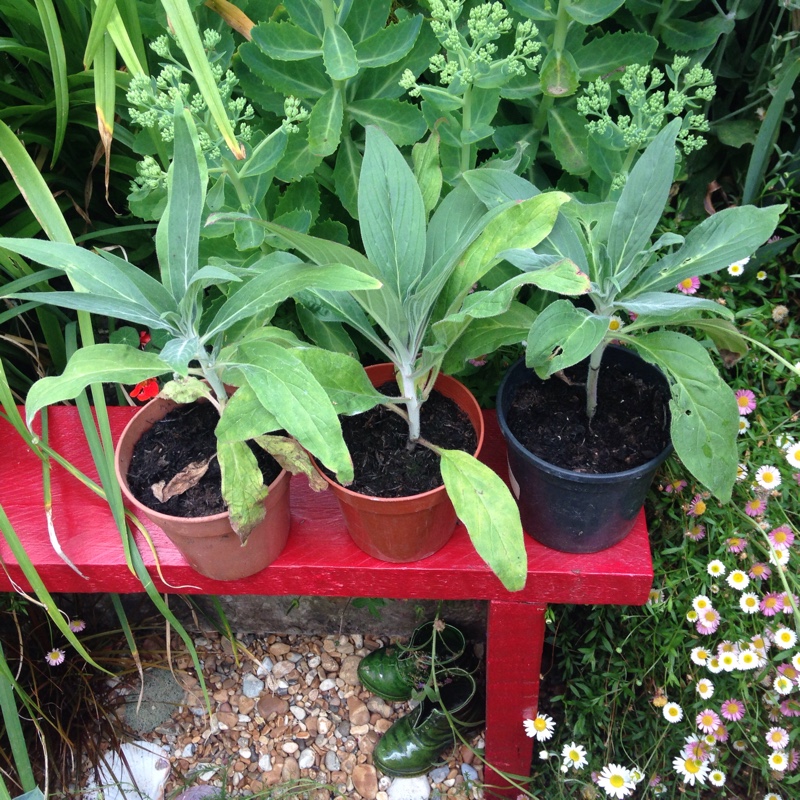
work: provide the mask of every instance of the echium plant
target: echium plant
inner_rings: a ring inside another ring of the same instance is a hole
[[[401,79],[401,86],[409,91],[410,96],[423,98],[422,108],[430,129],[436,129],[442,137],[442,158],[449,178],[475,167],[477,144],[492,136],[495,130],[492,124],[497,112],[501,88],[513,78],[522,76],[536,68],[542,57],[536,54],[542,45],[537,38],[539,31],[530,19],[514,24],[503,4],[499,2],[486,2],[470,8],[465,31],[460,23],[464,0],[431,0],[431,29],[446,52],[434,55],[429,61],[429,69],[436,74],[444,88],[418,83],[413,73],[406,69]],[[504,55],[496,42],[508,38],[513,30],[513,41],[504,44]]]
[[[635,64],[626,68],[618,84],[612,84],[608,79],[600,78],[587,86],[583,95],[577,98],[577,111],[589,120],[586,127],[589,134],[607,153],[605,168],[612,192],[623,186],[636,157],[655,137],[664,126],[669,117],[681,117],[682,124],[676,140],[685,155],[704,146],[705,140],[695,132],[706,132],[710,129],[706,117],[695,109],[712,99],[716,89],[711,71],[696,64],[684,73],[690,62],[688,57],[676,56],[671,64],[665,67],[666,75],[673,87],[666,93],[658,88],[664,84],[665,74],[660,69]],[[630,113],[612,115],[616,95],[624,100]]]
[[[520,338],[527,338],[526,362],[543,379],[589,358],[586,382],[587,416],[593,417],[597,406],[597,383],[604,351],[614,339],[630,347],[666,373],[671,386],[671,436],[676,451],[689,471],[724,501],[729,501],[737,470],[736,440],[739,414],[733,392],[719,374],[705,346],[687,334],[666,328],[691,328],[711,338],[718,347],[740,354],[747,346],[729,321],[734,315],[721,304],[674,291],[681,281],[714,272],[749,256],[773,234],[782,206],[760,209],[752,206],[732,207],[708,217],[684,237],[670,232],[651,240],[669,199],[676,163],[676,140],[683,121],[674,119],[655,137],[633,168],[618,200],[585,204],[573,200],[561,209],[571,229],[561,228],[558,242],[552,236],[534,251],[507,250],[499,255],[522,270],[536,269],[568,258],[589,275],[591,308],[579,307],[564,299],[557,299],[544,309]],[[494,178],[479,183],[471,176],[466,176],[483,198],[498,200],[529,198],[536,190],[526,181],[511,174],[492,171]],[[626,325],[620,314],[630,319]]]
[[[78,246],[31,239],[0,238],[0,247],[65,273],[75,291],[30,292],[8,297],[105,315],[167,334],[161,352],[144,351],[129,344],[97,344],[77,349],[61,376],[43,378],[31,387],[25,404],[28,425],[43,406],[75,398],[88,384],[104,382],[135,383],[168,373],[178,378],[166,384],[161,394],[184,403],[205,395],[221,414],[216,430],[223,494],[233,526],[243,540],[263,517],[266,486],[247,441],[253,439],[292,471],[314,472],[302,448],[312,452],[345,483],[352,481],[353,466],[342,436],[337,413],[351,413],[372,407],[380,396],[372,389],[358,362],[342,354],[328,353],[303,345],[290,334],[269,325],[274,309],[295,292],[315,288],[338,291],[376,289],[380,282],[346,265],[310,266],[285,252],[258,253],[240,266],[218,260],[200,265],[199,243],[208,179],[206,162],[200,150],[199,137],[188,109],[177,107],[174,112],[174,158],[168,173],[168,202],[155,234],[161,280],[105,251],[92,252]],[[264,435],[283,430],[289,437]],[[231,395],[226,386],[237,387]]]
[[[582,294],[588,289],[588,278],[565,258],[513,277],[491,290],[472,291],[474,286],[500,261],[499,252],[506,246],[532,247],[552,230],[560,205],[568,199],[564,193],[552,192],[518,202],[504,202],[489,210],[463,181],[437,205],[441,180],[435,133],[413,153],[416,175],[385,133],[375,127],[368,127],[358,195],[359,226],[366,257],[354,249],[326,240],[295,232],[273,223],[264,223],[270,232],[318,266],[346,264],[382,282],[377,291],[335,291],[311,287],[296,299],[327,322],[342,322],[356,330],[394,365],[402,397],[383,399],[398,406],[408,421],[409,447],[428,446],[420,436],[420,408],[430,395],[444,359],[457,347],[475,321],[491,321],[507,312],[520,285],[531,284],[563,294]],[[444,484],[478,551],[510,591],[523,587],[527,573],[527,563],[518,512],[514,499],[501,479],[469,454],[432,447],[440,456]]]

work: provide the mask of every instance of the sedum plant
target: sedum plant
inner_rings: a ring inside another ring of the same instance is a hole
[[[263,518],[266,490],[254,456],[245,442],[252,438],[288,468],[314,474],[303,448],[314,454],[345,483],[352,480],[353,469],[336,413],[350,413],[374,405],[376,395],[357,362],[349,357],[305,347],[287,333],[268,325],[275,307],[298,290],[313,288],[329,291],[368,290],[380,286],[379,281],[345,264],[309,265],[283,251],[257,255],[240,267],[219,261],[200,265],[198,248],[207,184],[207,169],[189,109],[174,110],[174,159],[168,174],[168,202],[155,234],[160,280],[106,251],[91,252],[78,246],[30,239],[1,238],[0,248],[67,273],[74,291],[30,292],[9,297],[110,316],[166,334],[167,340],[160,353],[145,351],[128,344],[96,344],[77,350],[60,376],[40,379],[30,390],[25,404],[28,426],[42,407],[76,397],[89,384],[100,382],[131,384],[169,373],[177,377],[165,385],[161,395],[184,403],[205,395],[221,414],[216,430],[223,491],[233,526],[244,543],[250,530]],[[264,435],[282,429],[290,437]],[[231,396],[226,385],[239,388]]]
[[[382,283],[376,291],[339,291],[311,286],[296,298],[327,322],[342,322],[356,330],[395,366],[403,411],[409,426],[409,446],[431,446],[440,456],[443,482],[479,553],[510,590],[521,589],[527,573],[527,562],[517,507],[507,487],[493,472],[466,453],[433,447],[420,438],[420,408],[431,392],[443,362],[476,320],[485,321],[502,316],[509,308],[517,289],[525,283],[565,294],[579,294],[588,290],[588,278],[566,259],[515,276],[490,290],[472,291],[476,284],[500,261],[499,252],[507,246],[534,247],[550,232],[567,195],[553,191],[521,202],[507,201],[488,211],[467,184],[462,183],[441,201],[428,222],[428,212],[436,205],[441,181],[435,134],[414,152],[415,173],[386,134],[369,126],[359,183],[358,208],[361,236],[366,255],[340,244],[302,234],[271,223],[264,223],[271,233],[319,267],[345,263]]]
[[[510,249],[500,255],[522,270],[541,268],[567,257],[591,277],[590,308],[579,307],[562,298],[550,303],[521,336],[527,339],[526,362],[543,379],[589,357],[586,389],[588,417],[595,413],[597,382],[605,348],[612,341],[622,341],[665,372],[671,385],[671,433],[675,450],[691,473],[723,501],[729,501],[737,470],[738,409],[734,394],[718,372],[705,345],[678,329],[690,328],[709,337],[719,348],[740,354],[747,348],[730,321],[734,315],[722,304],[674,291],[737,261],[746,259],[773,234],[782,207],[732,207],[708,217],[684,237],[667,232],[653,242],[653,234],[668,203],[676,164],[676,141],[683,122],[676,118],[658,134],[635,165],[617,201],[586,204],[573,200],[561,208],[569,226],[556,243],[552,237],[535,250]],[[522,199],[536,190],[518,177],[498,174],[491,183],[471,181],[482,196]],[[623,324],[620,314],[629,316],[630,323]]]

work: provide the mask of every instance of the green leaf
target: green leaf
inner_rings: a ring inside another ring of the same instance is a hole
[[[438,152],[439,148],[439,136],[432,131],[426,142],[415,144],[412,149],[412,159],[415,177],[422,193],[425,210],[429,213],[435,208],[439,200],[443,183],[442,171],[439,162]]]
[[[592,353],[603,340],[608,330],[608,318],[596,316],[587,310],[574,306],[569,300],[556,300],[545,308],[537,317],[530,329],[527,342],[526,357],[526,365],[534,369],[539,377],[544,379],[555,373],[581,361]]]
[[[53,142],[53,151],[51,159],[51,165],[55,164],[59,154],[65,138],[70,107],[68,79],[66,55],[58,17],[52,0],[34,0],[41,22],[41,30],[44,34],[50,59],[56,112],[56,121]]]
[[[171,400],[181,404],[186,404],[191,403],[203,397],[207,398],[211,397],[211,391],[207,383],[195,377],[186,377],[186,378],[168,381],[164,384],[159,393],[159,397]]]
[[[693,276],[702,276],[726,267],[735,261],[751,256],[759,246],[766,242],[775,230],[783,207],[773,206],[761,209],[750,206],[728,208],[709,217],[687,234],[683,245],[676,251],[655,262],[640,275],[627,295],[637,298],[641,293],[673,289],[680,281]]]
[[[660,29],[660,36],[669,49],[681,52],[690,52],[713,47],[719,37],[732,31],[735,25],[734,19],[730,18],[726,15],[715,15],[699,21],[694,21],[668,17],[662,23]]]
[[[368,100],[358,100],[348,103],[347,108],[348,114],[361,125],[365,127],[372,125],[378,127],[398,146],[410,145],[418,141],[424,134],[427,128],[423,117],[418,108],[411,104],[398,100],[377,98]]]
[[[253,42],[269,57],[282,61],[295,61],[304,60],[322,55],[322,41],[317,35],[307,32],[293,23],[265,21],[253,27],[251,33]]]
[[[326,26],[323,38],[323,59],[327,73],[334,80],[346,80],[358,74],[359,66],[356,51],[346,31],[337,24]]]
[[[592,165],[587,155],[589,135],[586,129],[586,119],[576,111],[569,107],[561,105],[548,110],[548,128],[553,154],[565,171],[572,175],[585,176],[591,172]]]
[[[292,95],[305,99],[315,99],[321,97],[330,87],[330,80],[322,68],[322,59],[318,58],[300,62],[284,62],[270,58],[257,47],[253,41],[242,45],[239,49],[243,62],[258,79],[284,95]]]
[[[692,338],[672,330],[638,336],[631,342],[643,358],[661,367],[671,379],[671,435],[676,452],[688,470],[716,496],[724,503],[730,499],[737,472],[738,450],[736,442],[738,430],[738,409],[733,392],[721,378],[706,349]]]
[[[477,552],[497,576],[508,591],[518,591],[525,587],[528,569],[527,554],[517,505],[507,486],[493,471],[472,456],[462,451],[437,449],[441,457],[441,472],[446,489],[458,516],[466,527]]]
[[[567,4],[566,9],[567,13],[576,21],[583,25],[587,26],[596,24],[609,17],[623,4],[624,0],[594,0],[590,3],[573,3]]]
[[[692,327],[705,333],[709,336],[722,356],[727,366],[739,360],[749,349],[746,339],[739,333],[734,324],[726,320],[701,318],[682,320],[681,325]]]
[[[293,135],[288,140],[286,150],[275,171],[275,177],[281,181],[289,183],[299,180],[311,174],[322,162],[322,157],[313,154],[310,149],[308,141],[301,136]]]
[[[113,382],[130,385],[171,371],[169,365],[156,354],[124,345],[100,344],[81,348],[71,357],[62,375],[40,379],[29,390],[26,401],[26,422],[29,427],[38,411],[48,405],[73,399],[92,383]]]
[[[539,73],[542,92],[547,96],[558,98],[570,96],[577,90],[580,80],[579,69],[572,54],[566,50],[562,51],[550,50],[542,63]]]
[[[372,264],[378,267],[385,291],[390,291],[402,300],[421,277],[425,258],[426,215],[422,194],[411,170],[403,157],[385,134],[379,128],[367,127],[366,146],[360,177],[358,204],[361,235],[365,251]]]
[[[387,20],[391,11],[392,4],[391,0],[355,0],[354,6],[350,7],[350,12],[344,22],[339,20],[354,42],[361,42],[381,30],[387,24]]]
[[[631,172],[615,208],[608,237],[608,256],[613,276],[619,276],[630,267],[641,251],[649,244],[651,235],[663,213],[668,197],[673,178],[675,159],[675,139],[681,126],[681,119],[675,119],[664,128],[648,146]]]
[[[423,18],[419,14],[383,28],[368,38],[356,45],[356,52],[360,68],[372,68],[386,66],[400,60],[410,52],[414,45],[419,34]]]
[[[572,51],[582,81],[593,81],[603,76],[614,77],[611,73],[627,64],[647,64],[652,60],[658,45],[658,40],[647,34],[630,31],[617,31],[593,39]]]
[[[334,86],[329,89],[315,104],[308,121],[309,127],[308,141],[311,152],[317,156],[328,156],[335,152],[339,145],[343,119],[343,106],[341,90]]]
[[[228,400],[221,415],[215,431],[218,442],[228,442],[245,441],[282,428],[272,413],[265,408],[256,395],[251,386],[244,384],[237,389]]]
[[[235,366],[240,369],[264,406],[274,414],[282,428],[295,438],[327,467],[337,473],[337,479],[345,485],[353,480],[352,463],[341,433],[341,428],[335,411],[325,391],[301,361],[283,348],[267,341],[244,345],[239,350],[241,361]]]
[[[244,546],[252,529],[265,518],[266,510],[263,502],[269,492],[263,481],[263,477],[254,454],[244,442],[217,443],[217,452],[221,473],[221,482],[222,494],[227,504],[231,525]]]
[[[282,4],[288,12],[292,21],[304,30],[321,38],[324,31],[324,21],[322,11],[319,3],[315,0],[284,0]]]
[[[156,246],[162,282],[177,303],[186,297],[191,279],[198,268],[198,252],[201,224],[201,216],[204,206],[207,181],[207,170],[205,160],[201,152],[197,132],[190,112],[185,108],[174,114],[174,157],[168,173],[168,200],[167,207],[158,225],[156,236]]]
[[[203,341],[207,341],[230,327],[235,322],[250,317],[268,307],[282,301],[303,289],[318,288],[333,291],[345,291],[373,289],[380,286],[379,282],[359,271],[341,264],[333,264],[321,267],[306,264],[299,261],[292,263],[279,263],[236,288],[218,310],[214,318],[203,333]]]
[[[361,413],[372,408],[386,399],[374,388],[359,361],[352,357],[343,354],[307,347],[294,350],[293,354],[303,363],[326,392],[338,415],[349,415]]]
[[[239,177],[243,178],[265,174],[274,169],[282,157],[286,149],[288,139],[288,135],[282,128],[278,128],[252,150],[239,171]]]
[[[332,321],[324,321],[303,305],[295,297],[295,311],[307,339],[313,342],[319,347],[331,352],[340,353],[354,357],[358,355],[359,350],[342,324]]]
[[[357,205],[358,201],[358,184],[362,162],[362,155],[348,134],[342,140],[337,153],[334,171],[334,183],[337,196],[344,207],[353,218],[358,219]]]

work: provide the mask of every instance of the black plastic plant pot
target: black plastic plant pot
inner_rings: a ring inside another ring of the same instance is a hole
[[[556,466],[538,457],[525,448],[509,429],[507,419],[517,388],[528,381],[540,381],[533,370],[526,367],[523,358],[510,368],[499,387],[497,402],[497,415],[502,434],[507,443],[510,484],[517,499],[524,531],[543,544],[558,551],[573,553],[593,553],[609,548],[623,540],[631,530],[658,468],[674,449],[671,443],[656,457],[636,468],[620,472],[601,474],[579,473]],[[621,347],[611,345],[603,356],[603,366],[616,364],[626,371],[648,381],[661,382],[669,397],[668,383],[660,370],[644,361],[636,354]]]

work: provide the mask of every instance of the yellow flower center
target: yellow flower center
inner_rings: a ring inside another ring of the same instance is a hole
[[[739,396],[737,399],[738,405],[743,408],[747,407],[749,404],[749,398],[746,396]]]
[[[538,731],[543,731],[547,728],[546,722],[543,718],[537,717],[534,721],[534,728]]]
[[[695,759],[687,759],[685,762],[685,768],[687,772],[694,774],[699,773],[701,768],[701,762]]]
[[[701,515],[705,512],[707,508],[706,503],[702,500],[698,500],[694,507],[694,510],[697,515]]]
[[[773,473],[769,471],[765,471],[762,475],[762,479],[764,482],[771,483],[774,479],[774,475]]]
[[[581,760],[581,757],[579,752],[575,750],[570,750],[569,753],[569,757],[573,762],[577,762]]]
[[[687,278],[683,280],[682,280],[680,284],[683,288],[692,288],[693,284],[693,283],[691,278]]]
[[[616,788],[620,788],[624,786],[625,782],[623,777],[619,774],[615,774],[610,777],[609,783]]]

